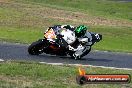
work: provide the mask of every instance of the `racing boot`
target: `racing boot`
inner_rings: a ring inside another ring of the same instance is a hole
[[[74,54],[73,55],[74,58],[77,59],[81,59],[81,55],[84,54],[82,53],[86,51],[86,48],[80,44],[77,48]]]

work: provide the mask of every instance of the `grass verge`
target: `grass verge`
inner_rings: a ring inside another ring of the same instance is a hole
[[[46,28],[52,25],[59,24],[66,24],[77,25],[81,24],[90,25],[91,28],[90,31],[97,32],[103,35],[103,40],[94,46],[95,49],[102,50],[126,52],[132,52],[132,45],[131,47],[132,41],[132,23],[131,21],[127,21],[123,19],[121,20],[110,19],[97,17],[89,15],[84,12],[78,12],[76,11],[80,8],[75,8],[71,6],[69,7],[75,9],[73,13],[73,11],[59,8],[52,8],[54,2],[56,6],[64,7],[59,4],[63,2],[61,1],[57,1],[60,3],[56,4],[56,0],[51,3],[51,1],[33,0],[28,0],[25,4],[25,0],[23,4],[21,1],[14,0],[16,1],[14,1],[6,0],[10,2],[0,2],[0,41],[19,42],[28,44],[39,39],[39,38],[43,38],[43,33]],[[92,7],[86,8],[87,7],[84,2],[80,2],[80,0],[79,0],[75,2],[74,0],[70,2],[72,3],[66,3],[67,4],[63,6],[67,9],[70,4],[75,4],[79,5],[79,3],[84,4],[84,7],[81,6],[80,9],[89,9]],[[113,3],[113,5],[115,5],[114,3],[110,1],[104,0],[104,2],[101,0],[102,4],[106,3],[107,4]],[[130,3],[125,3],[125,8],[124,9],[128,10],[132,6],[126,6],[128,4],[132,4]],[[121,13],[124,17],[125,15],[123,12],[123,8],[121,6]],[[95,0],[91,2],[92,4],[100,2]],[[44,4],[46,4],[46,1],[49,5],[48,6]],[[130,11],[129,11],[126,14],[129,14]],[[115,9],[116,6],[112,8]],[[65,3],[67,0],[64,0]],[[42,6],[40,2],[42,2]],[[40,3],[38,4],[34,4],[36,3]],[[104,7],[107,5],[103,5]],[[102,7],[99,8],[103,9]],[[89,2],[89,1],[90,0],[86,1]],[[31,3],[34,2],[36,2],[35,3]],[[116,2],[116,3],[120,4],[117,2]],[[93,9],[96,10],[98,9]]]
[[[60,0],[24,0],[21,2],[28,2],[26,3],[30,2],[36,4],[36,3],[39,4],[46,6],[55,7],[60,9],[64,9],[69,10],[69,9],[75,11],[79,11],[84,13],[84,12],[91,15],[98,16],[106,17],[111,18],[118,19],[116,18],[122,19],[126,19],[131,21],[132,20],[132,16],[130,15],[131,13],[132,3],[130,2],[124,3],[114,0],[116,1],[112,0],[91,0],[93,1],[89,0],[62,0],[64,1]]]
[[[65,65],[63,66],[56,66],[44,64],[40,64],[36,62],[31,62],[17,61],[7,61],[5,62],[1,62],[0,65],[0,87],[5,88],[88,88],[86,87],[93,88],[110,88],[112,87],[117,88],[132,87],[132,82],[129,84],[89,84],[82,86],[81,86],[77,84],[75,79],[78,74],[78,67]],[[108,69],[92,67],[83,67],[89,75],[90,74],[130,74],[132,77],[132,70],[122,70]]]

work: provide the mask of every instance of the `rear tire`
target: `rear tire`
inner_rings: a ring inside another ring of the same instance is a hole
[[[31,55],[38,55],[44,52],[43,51],[46,47],[47,49],[47,43],[42,39],[41,39],[37,41],[32,43],[28,48],[28,53]]]

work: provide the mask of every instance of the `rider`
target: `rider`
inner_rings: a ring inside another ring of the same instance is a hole
[[[79,39],[83,39],[86,38],[88,42],[84,44],[83,43],[78,45],[78,47],[76,49],[70,46],[69,47],[69,51],[70,49],[74,51],[76,52],[73,54],[73,55],[75,59],[77,59],[81,57],[81,56],[85,51],[90,49],[91,47],[90,46],[92,43],[92,37],[91,33],[87,31],[88,29],[89,28],[84,25],[81,25],[74,28],[74,30],[75,34],[78,39],[79,41]]]
[[[73,54],[74,59],[75,58],[76,59],[80,58],[83,53],[88,49],[89,49],[91,44],[92,44],[92,37],[91,33],[87,31],[88,29],[89,28],[83,25],[80,25],[76,27],[75,27],[71,25],[56,25],[51,28],[54,29],[54,31],[55,31],[57,35],[59,35],[59,31],[62,29],[68,29],[75,32],[75,36],[76,36],[78,40],[83,38],[87,38],[88,39],[88,43],[87,43],[83,45],[84,44],[80,44],[76,47],[78,48],[75,48],[70,45],[68,45],[69,50],[74,51],[76,52]]]

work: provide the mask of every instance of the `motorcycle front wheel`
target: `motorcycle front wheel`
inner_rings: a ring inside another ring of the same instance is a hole
[[[41,39],[37,41],[32,43],[28,48],[28,53],[31,55],[38,55],[43,53],[44,49],[46,49],[48,47],[48,43],[47,42],[46,43],[44,39]]]

